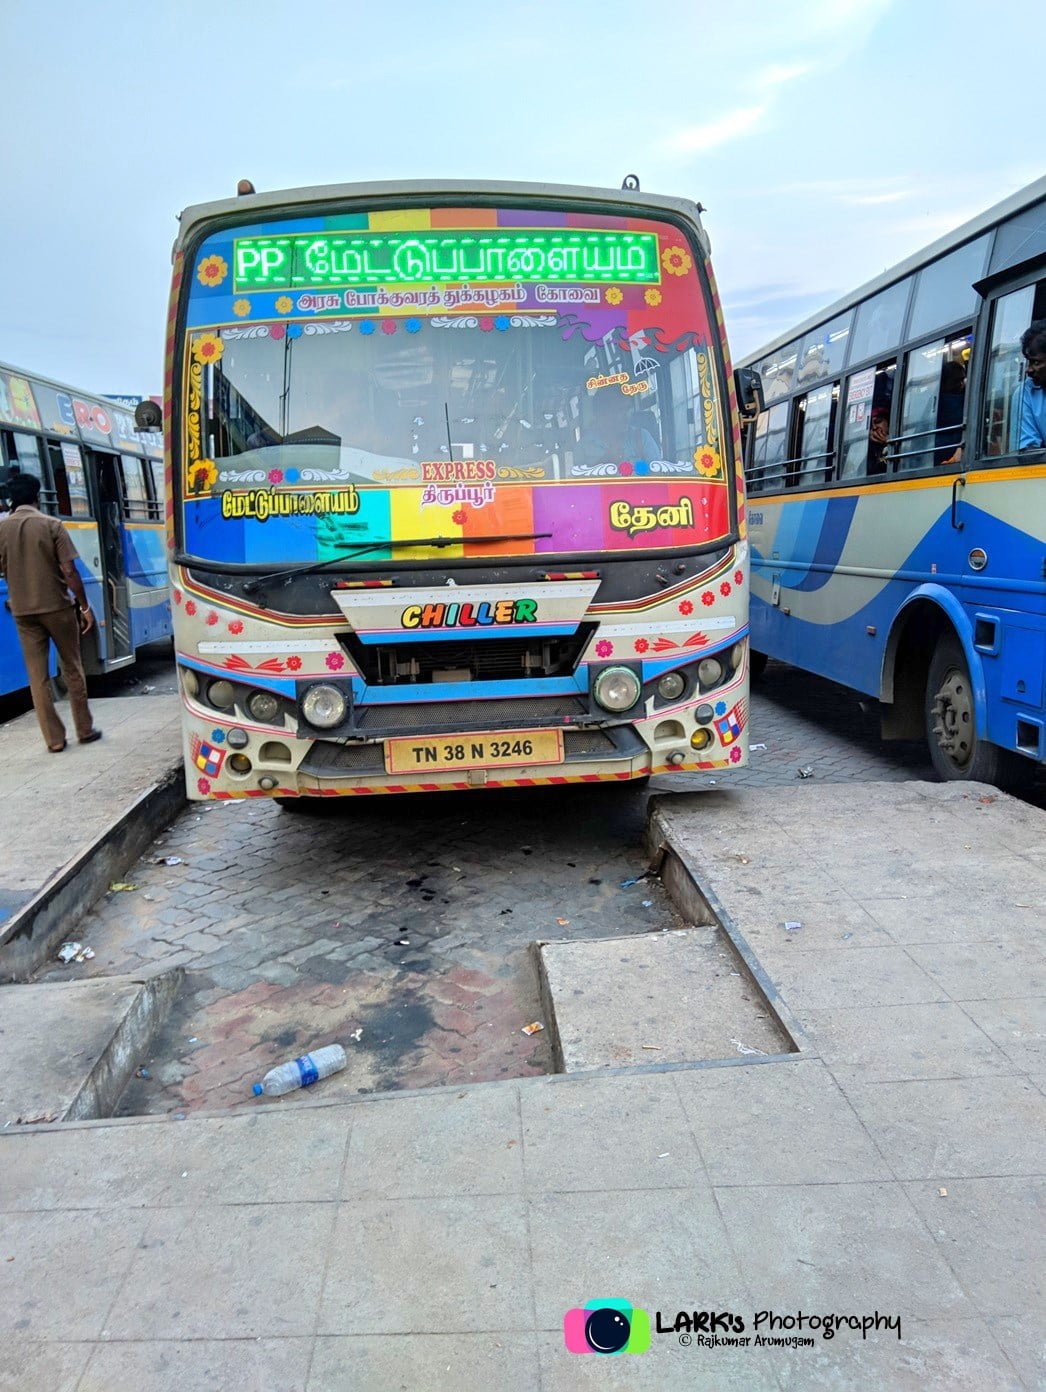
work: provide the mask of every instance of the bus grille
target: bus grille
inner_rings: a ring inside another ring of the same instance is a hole
[[[454,672],[453,680],[479,682],[499,680],[530,679],[572,675],[596,626],[583,623],[573,635],[555,637],[489,638],[382,644],[363,644],[355,634],[340,635],[340,640],[352,661],[370,686],[426,684],[448,679],[442,674]]]
[[[587,701],[580,697],[520,697],[486,700],[362,706],[357,713],[357,729],[370,735],[447,730],[461,732],[516,728],[540,728],[568,723],[588,714]]]

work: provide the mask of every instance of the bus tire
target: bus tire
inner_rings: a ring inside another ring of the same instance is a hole
[[[965,654],[956,636],[950,633],[939,638],[929,666],[925,699],[925,729],[931,760],[941,781],[978,781],[1004,788],[1019,787],[1030,781],[1034,770],[1033,762],[977,737],[973,687]]]
[[[750,674],[751,680],[758,680],[764,674],[768,661],[768,654],[750,648],[749,656]]]

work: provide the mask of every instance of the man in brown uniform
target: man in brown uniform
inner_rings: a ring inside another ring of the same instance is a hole
[[[38,511],[40,481],[30,474],[18,474],[6,484],[12,512],[0,520],[0,573],[7,581],[9,606],[16,625],[30,682],[33,703],[47,747],[52,752],[61,752],[66,746],[66,730],[55,708],[48,675],[50,641],[54,640],[68,692],[79,743],[89,743],[101,738],[101,731],[93,728],[80,652],[80,634],[89,632],[95,624],[75,562],[78,552],[59,521]]]

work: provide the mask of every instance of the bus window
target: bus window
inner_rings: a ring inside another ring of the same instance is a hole
[[[812,331],[804,338],[799,354],[797,381],[799,386],[821,380],[824,376],[838,376],[844,366],[853,318],[853,310],[846,313]]]
[[[983,421],[983,454],[996,457],[1017,452],[1019,448],[1018,427],[1019,394],[1025,379],[1025,365],[1020,346],[1021,336],[1033,321],[1046,316],[1046,280],[1036,285],[1028,285],[999,299],[993,310]]]
[[[153,516],[160,521],[164,515],[164,499],[165,495],[164,466],[161,460],[150,459],[147,464],[151,474],[153,489]]]
[[[793,386],[798,355],[798,344],[794,342],[777,352],[768,356],[759,366],[764,392],[764,400],[768,403],[790,394]]]
[[[82,459],[79,446],[47,439],[46,444],[55,490],[59,515],[66,517],[86,517],[91,514]]]
[[[855,363],[894,347],[900,342],[902,328],[912,282],[910,278],[882,291],[859,306],[851,344],[850,361]]]
[[[54,491],[50,485],[50,478],[40,451],[40,440],[34,435],[13,431],[3,431],[3,456],[6,462],[8,475],[20,473],[31,474],[39,479],[41,484],[40,505],[43,511],[54,513],[56,501]]]
[[[123,477],[124,507],[124,516],[131,520],[148,518],[150,514],[149,497],[142,469],[142,461],[135,456],[121,455],[121,468]]]
[[[847,381],[846,406],[840,452],[839,478],[857,478],[885,473],[885,448],[889,435],[890,410],[896,362],[890,361],[854,374]]]
[[[788,416],[788,402],[782,402],[761,413],[756,421],[752,465],[750,472],[750,487],[753,492],[765,492],[784,486],[783,462],[786,454],[786,428]]]
[[[899,433],[891,458],[896,470],[914,471],[959,462],[961,455],[967,372],[971,340],[968,334],[949,340],[940,340],[914,350],[908,354]]]
[[[834,452],[833,447],[836,415],[839,396],[839,384],[835,382],[819,387],[797,401],[795,464],[796,474],[794,481],[801,485],[812,485],[826,482],[831,478]]]
[[[990,235],[986,235],[927,265],[918,275],[911,316],[907,334],[908,339],[922,337],[975,313],[977,297],[972,285],[982,276]]]

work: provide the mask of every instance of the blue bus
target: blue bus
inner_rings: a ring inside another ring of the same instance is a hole
[[[164,478],[161,436],[138,432],[126,407],[0,363],[0,499],[7,479],[20,472],[35,474],[42,481],[41,508],[62,520],[78,551],[80,572],[97,624],[84,641],[84,666],[89,676],[106,673],[133,663],[137,647],[170,635],[172,628],[164,538]],[[21,689],[29,683],[13,620],[7,604],[7,585],[0,577],[0,697]]]
[[[1046,758],[1046,441],[1019,425],[1043,394],[1027,374],[1020,340],[1030,325],[1046,318],[1046,180],[1042,178],[746,358],[739,368],[762,382],[761,408],[747,429],[753,671],[770,656],[878,698],[884,738],[926,737],[935,770],[944,779],[976,779],[1006,786],[1027,781]]]

